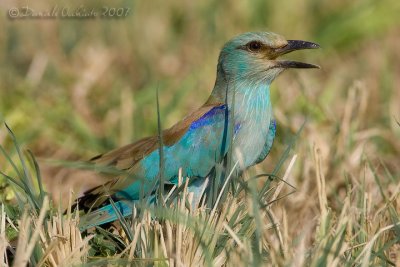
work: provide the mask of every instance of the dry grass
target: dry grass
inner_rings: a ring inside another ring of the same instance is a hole
[[[83,235],[79,230],[79,213],[73,213],[69,208],[64,216],[60,210],[53,210],[49,213],[49,202],[46,196],[39,212],[25,204],[25,211],[15,223],[9,218],[2,205],[0,239],[3,266],[8,266],[11,258],[14,266],[25,266],[28,261],[38,266],[103,265],[149,264],[173,266],[242,266],[253,265],[274,266],[347,266],[395,265],[399,263],[398,234],[400,224],[396,210],[400,193],[399,185],[391,192],[381,192],[381,202],[372,204],[372,196],[376,195],[380,187],[377,179],[375,187],[366,188],[365,185],[352,185],[349,180],[340,213],[333,211],[328,202],[325,176],[322,170],[322,161],[320,148],[314,147],[314,161],[316,189],[318,197],[315,201],[318,205],[317,215],[314,220],[315,225],[305,224],[301,231],[301,236],[294,237],[289,234],[294,222],[287,220],[292,218],[280,203],[290,198],[284,194],[288,187],[285,183],[292,175],[293,166],[296,164],[297,154],[292,157],[281,182],[273,183],[265,190],[254,190],[256,182],[253,178],[247,178],[247,186],[243,187],[243,183],[235,183],[237,189],[243,192],[234,198],[230,193],[218,207],[208,210],[203,202],[193,209],[185,204],[191,201],[192,195],[187,193],[187,180],[184,188],[170,207],[148,207],[141,212],[135,208],[133,217],[126,222],[120,221],[125,227],[113,226],[106,231],[99,228]],[[18,237],[16,252],[12,252],[6,232],[7,228],[12,228]],[[376,174],[371,168],[365,166],[366,173]],[[8,255],[5,248],[9,248]]]

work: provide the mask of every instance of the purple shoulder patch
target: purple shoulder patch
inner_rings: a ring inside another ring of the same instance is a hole
[[[224,114],[226,109],[226,105],[222,105],[213,108],[210,110],[197,120],[192,123],[190,127],[190,130],[192,130],[202,126],[208,125],[214,122],[213,116],[220,114]]]

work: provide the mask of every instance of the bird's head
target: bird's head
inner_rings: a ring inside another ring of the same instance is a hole
[[[311,42],[295,40],[287,40],[283,37],[274,33],[268,32],[248,32],[235,37],[224,45],[219,56],[217,78],[217,83],[235,82],[239,81],[242,82],[246,81],[251,83],[258,82],[269,83],[283,71],[289,68],[320,68],[317,65],[287,60],[278,60],[277,57],[296,50],[307,49],[312,49],[319,48],[319,45]]]

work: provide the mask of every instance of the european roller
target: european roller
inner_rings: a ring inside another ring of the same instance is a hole
[[[276,131],[276,123],[273,117],[270,95],[270,83],[283,71],[290,68],[319,68],[317,65],[289,60],[277,60],[279,56],[297,50],[319,48],[318,44],[306,41],[288,40],[277,34],[269,32],[247,32],[233,38],[224,45],[218,58],[216,81],[210,96],[203,105],[170,128],[162,131],[161,135],[151,136],[93,158],[91,162],[99,171],[105,180],[104,184],[86,192],[79,202],[79,206],[88,206],[92,210],[81,218],[80,228],[83,229],[117,220],[116,208],[124,216],[129,216],[132,212],[132,206],[144,195],[156,195],[161,174],[166,185],[174,185],[178,183],[179,170],[181,169],[181,176],[189,178],[189,191],[194,193],[194,201],[198,201],[215,185],[211,182],[215,177],[215,165],[227,157],[228,151],[232,151],[231,162],[238,162],[237,167],[240,172],[264,160],[272,147]],[[110,167],[122,173],[101,173],[101,167]],[[163,173],[160,173],[160,152],[163,159]],[[114,207],[108,201],[110,196],[114,201]]]

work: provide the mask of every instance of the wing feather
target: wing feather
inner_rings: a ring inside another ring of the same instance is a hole
[[[158,136],[152,136],[141,139],[136,142],[97,156],[91,159],[91,162],[97,165],[110,166],[114,166],[118,169],[122,170],[126,170],[133,167],[139,161],[159,147],[158,142]],[[170,128],[163,131],[163,144],[167,146],[172,146],[185,134],[192,124],[198,120],[213,108],[223,106],[222,102],[215,104],[210,104],[204,105],[194,112],[186,117],[182,120],[174,125]]]
[[[91,159],[94,166],[107,167],[121,171],[126,171],[134,175],[138,168],[138,163],[159,148],[158,136],[152,136],[141,139],[136,142],[97,156]],[[213,111],[225,106],[221,103],[207,103],[170,128],[163,131],[163,144],[166,148],[174,146],[188,131],[198,127],[204,126],[211,121],[207,118],[214,116]],[[93,205],[94,199],[97,199],[95,207],[106,199],[105,195],[113,194],[125,188],[134,182],[131,177],[127,178],[126,175],[116,175],[105,172],[103,175],[108,181],[104,184],[91,189],[86,192],[82,198],[84,205],[88,207]],[[206,136],[202,138],[195,137],[200,141],[209,138]],[[101,196],[99,202],[98,196]],[[198,145],[195,142],[194,146]]]

